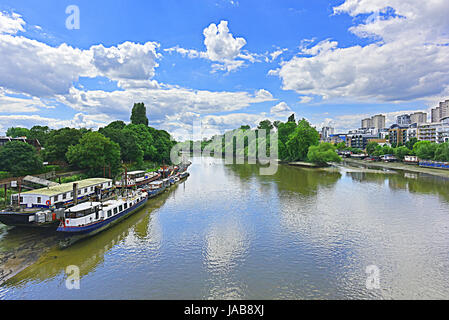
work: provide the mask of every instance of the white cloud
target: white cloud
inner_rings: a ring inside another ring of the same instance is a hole
[[[0,11],[0,34],[15,34],[19,32],[20,31],[25,31],[24,28],[25,22],[19,14],[15,13],[8,14],[8,13]]]
[[[102,45],[93,46],[89,49],[92,53],[92,63],[99,71],[102,75],[114,80],[147,80],[151,78],[155,75],[155,70],[158,66],[156,61],[162,56],[157,51],[159,44],[155,42],[148,42],[144,44],[126,42],[116,46],[106,48]]]
[[[283,89],[295,91],[300,94],[321,96],[325,99],[346,98],[359,100],[396,101],[409,101],[419,99],[432,99],[436,97],[442,98],[449,93],[449,19],[449,2],[442,0],[425,1],[411,0],[348,0],[334,9],[336,14],[349,14],[354,17],[364,14],[374,14],[363,22],[352,27],[349,31],[360,37],[368,38],[373,42],[364,46],[339,47],[337,41],[325,40],[310,48],[302,48],[299,55],[286,62],[282,63],[279,69],[270,71],[269,74],[279,76],[283,83]]]
[[[284,102],[281,102],[275,106],[271,108],[270,112],[273,116],[277,117],[281,117],[290,116],[293,112],[291,108]]]

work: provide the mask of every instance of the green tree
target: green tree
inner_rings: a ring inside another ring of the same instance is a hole
[[[135,125],[139,125],[142,124],[146,126],[148,126],[149,121],[148,120],[146,113],[146,108],[144,104],[145,103],[135,103],[132,110],[131,118],[131,123]]]
[[[47,140],[45,149],[43,152],[44,159],[48,161],[62,161],[67,162],[66,154],[69,147],[78,144],[81,138],[86,131],[84,130],[79,130],[72,128],[61,128],[63,129],[55,130],[51,131],[49,135]]]
[[[289,139],[289,137],[295,130],[297,126],[295,122],[288,122],[286,123],[280,123],[278,127],[278,147],[279,159],[284,160],[288,160],[289,156],[288,151],[286,145]]]
[[[370,155],[372,155],[376,150],[377,146],[378,146],[380,145],[376,142],[369,142],[366,147],[366,152]]]
[[[11,127],[13,128],[9,128],[6,133],[6,136],[14,138],[21,137],[28,137],[30,132],[28,129],[20,127]]]
[[[49,135],[51,131],[48,126],[34,126],[30,129],[28,138],[33,139],[37,139],[41,145],[41,146],[45,146],[47,142]]]
[[[270,120],[264,120],[259,123],[258,129],[265,130],[269,133],[274,127],[271,122]]]
[[[405,156],[413,154],[412,153],[412,151],[408,148],[405,146],[401,146],[396,148],[395,147],[394,154],[398,159],[402,160],[406,157]]]
[[[88,170],[88,175],[93,177],[102,175],[104,168],[110,166],[113,175],[118,174],[120,167],[120,146],[116,143],[107,138],[98,132],[88,132],[80,140],[79,144],[70,146],[68,149],[66,156],[70,164],[79,168]]]
[[[328,162],[341,162],[341,159],[336,152],[336,147],[329,143],[322,143],[316,146],[310,146],[307,156],[308,160],[313,163],[320,165],[327,165]]]
[[[273,122],[273,126],[276,128],[280,127],[279,126],[282,122],[278,120],[277,120]]]
[[[119,129],[120,127],[109,126],[100,129],[99,132],[116,143],[120,146],[121,155],[121,159],[125,162],[134,162],[138,165],[142,164],[144,155],[144,153],[140,146],[137,138],[135,134],[130,130],[123,129]]]
[[[292,114],[288,119],[287,123],[288,122],[291,122],[296,123],[295,116],[295,114]]]
[[[341,150],[341,151],[346,149],[347,147],[345,142],[341,142],[337,144],[336,143],[336,148],[337,150]]]
[[[252,128],[248,125],[242,125],[240,128],[240,130],[247,131],[245,130],[249,130]]]
[[[286,146],[290,161],[302,161],[307,159],[308,150],[310,146],[317,145],[319,144],[320,136],[318,132],[315,128],[311,127],[308,121],[303,118],[299,123],[294,132],[289,136],[289,140],[287,141]]]
[[[433,160],[435,156],[435,153],[437,146],[435,143],[431,143],[430,141],[419,141],[414,145],[413,150],[416,156],[421,159],[426,160]]]
[[[418,139],[414,137],[412,138],[411,139],[407,141],[405,145],[408,149],[413,150],[414,145],[418,142]]]
[[[2,147],[0,149],[0,168],[9,172],[15,176],[21,176],[36,173],[43,169],[43,163],[41,158],[34,147],[26,143],[19,141],[12,141],[7,143]]]
[[[438,145],[435,150],[434,160],[436,161],[449,162],[449,143],[441,143],[443,144],[438,144]]]

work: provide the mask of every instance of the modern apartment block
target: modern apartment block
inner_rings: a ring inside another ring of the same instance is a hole
[[[418,140],[427,141],[438,143],[442,143],[449,142],[449,117],[445,117],[441,122],[422,124],[418,127],[417,132],[417,136]]]
[[[386,119],[384,115],[375,115],[374,117],[368,118],[362,120],[362,124],[361,128],[364,129],[372,128],[379,129],[385,128],[385,119]]]
[[[411,123],[411,118],[409,114],[405,114],[403,115],[397,116],[396,121],[397,124],[401,126],[410,125]]]
[[[327,126],[326,126],[322,128],[321,133],[321,139],[326,142],[328,142],[330,137],[330,136],[334,134],[334,128]]]
[[[449,100],[445,100],[447,101],[440,102],[438,107],[435,108],[431,110],[431,121],[434,122],[439,122],[443,119],[447,117],[449,117]]]
[[[390,144],[395,145],[404,145],[407,141],[407,134],[408,126],[401,126],[397,124],[394,124],[389,130],[389,140]]]
[[[411,124],[415,124],[427,123],[427,113],[423,112],[416,112],[410,115]]]

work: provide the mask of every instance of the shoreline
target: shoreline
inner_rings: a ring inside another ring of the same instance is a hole
[[[388,163],[384,162],[369,162],[362,160],[343,158],[342,163],[361,165],[366,167],[379,168],[399,171],[410,172],[440,177],[441,178],[449,179],[449,170],[435,169],[419,167],[418,165],[412,164],[406,164],[399,162],[392,162]]]

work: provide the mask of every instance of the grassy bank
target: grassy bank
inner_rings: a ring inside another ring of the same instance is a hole
[[[437,176],[449,179],[449,170],[437,169],[419,167],[418,165],[412,164],[408,164],[397,162],[368,162],[363,160],[347,159],[343,159],[343,163],[345,162],[349,164],[361,165],[370,167],[375,168],[381,168],[393,170],[397,170],[417,173],[426,174]]]

